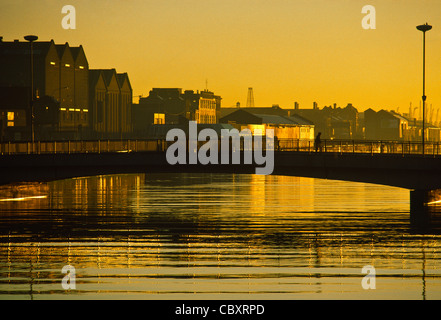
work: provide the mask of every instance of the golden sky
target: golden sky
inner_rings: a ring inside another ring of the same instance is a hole
[[[426,62],[427,66],[426,87],[427,102],[437,108],[441,107],[441,0],[62,0],[0,0],[0,35],[7,41],[22,39],[25,34],[37,34],[40,40],[53,40],[57,43],[68,43],[74,46],[83,45],[91,68],[116,68],[118,72],[128,72],[135,95],[146,95],[154,87],[179,87],[184,89],[203,90],[208,79],[208,88],[223,97],[222,107],[231,107],[238,101],[245,107],[248,87],[253,87],[256,107],[277,104],[284,108],[292,108],[295,101],[299,102],[301,108],[311,108],[315,100],[321,107],[335,103],[343,107],[350,102],[361,111],[370,107],[374,109],[397,109],[401,112],[408,112],[410,103],[418,107],[422,92],[422,33],[416,30],[416,26],[427,22],[434,27],[426,36]],[[64,5],[73,5],[76,10],[76,30],[64,30],[61,25],[63,15],[60,11]],[[362,29],[362,7],[372,4],[376,10],[376,30]]]

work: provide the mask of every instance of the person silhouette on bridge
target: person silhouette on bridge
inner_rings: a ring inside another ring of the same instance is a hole
[[[322,151],[321,140],[321,132],[319,132],[316,137],[315,140],[315,152]]]

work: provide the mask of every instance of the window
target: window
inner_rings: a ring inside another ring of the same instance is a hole
[[[52,61],[49,63],[54,66],[56,65],[56,63]]]
[[[154,116],[154,124],[165,124],[165,114],[155,113]]]
[[[14,122],[15,116],[14,112],[7,112],[7,121],[8,119],[7,126],[10,127],[14,127]]]
[[[70,64],[65,64],[65,67],[70,67]]]

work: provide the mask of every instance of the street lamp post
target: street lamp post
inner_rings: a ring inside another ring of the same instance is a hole
[[[31,93],[30,107],[31,111],[31,125],[32,145],[32,149],[34,152],[34,143],[35,139],[34,128],[34,115],[33,108],[34,96],[34,92],[33,85],[34,87],[33,70],[33,42],[39,39],[38,38],[38,37],[34,35],[28,35],[24,37],[25,40],[30,42],[30,63]]]
[[[425,152],[425,103],[427,96],[426,98],[425,91],[425,33],[433,28],[432,27],[432,26],[427,23],[423,25],[420,25],[416,27],[418,30],[423,32],[423,93],[422,98],[423,104],[422,115],[423,113],[422,126],[422,153],[424,156]]]

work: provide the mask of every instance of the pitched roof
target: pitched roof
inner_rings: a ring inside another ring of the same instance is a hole
[[[410,120],[405,117],[401,115],[394,112],[390,112],[390,114],[391,114],[402,121],[408,122]]]
[[[55,44],[55,47],[57,51],[59,57],[61,60],[63,56],[65,51],[68,47],[68,44],[67,43],[62,45],[58,44]]]
[[[270,107],[248,107],[240,108],[251,113],[256,114],[260,114],[275,115],[284,116],[288,114],[288,111],[285,109],[283,109],[278,106],[274,106]]]
[[[277,115],[259,114],[253,114],[256,116],[262,119],[262,123],[264,124],[283,125],[297,125],[298,123],[291,119],[287,117]]]
[[[89,70],[89,85],[90,87],[94,87],[98,81],[100,76],[102,75],[102,74],[101,70],[97,70],[91,69],[93,70]]]
[[[80,47],[70,47],[73,58],[76,60],[78,56],[82,49],[81,45]]]
[[[114,74],[116,78],[116,70],[114,69],[92,69],[89,71],[99,71],[102,73],[104,81],[105,81],[107,87],[110,83]],[[119,86],[118,80],[117,82],[118,86]]]
[[[130,89],[132,89],[131,84],[129,80],[128,73],[117,73],[117,80],[119,83],[120,88],[122,88],[124,81],[127,81],[128,84]]]
[[[239,108],[227,108],[221,107],[220,110],[220,117],[224,117],[238,110],[242,110]]]
[[[238,122],[240,123],[257,124],[261,124],[262,122],[262,118],[256,115],[242,109],[236,109],[235,111],[230,113],[225,116],[221,116],[219,121],[225,123],[232,121]]]
[[[226,116],[238,110],[242,110],[248,112],[252,114],[263,114],[272,115],[287,116],[289,111],[278,106],[274,106],[272,107],[244,107],[236,108],[238,107],[224,108],[225,107],[220,108],[221,116],[222,117]]]
[[[300,125],[313,125],[315,124],[311,121],[297,114],[295,114],[289,117],[292,121],[293,121]]]

